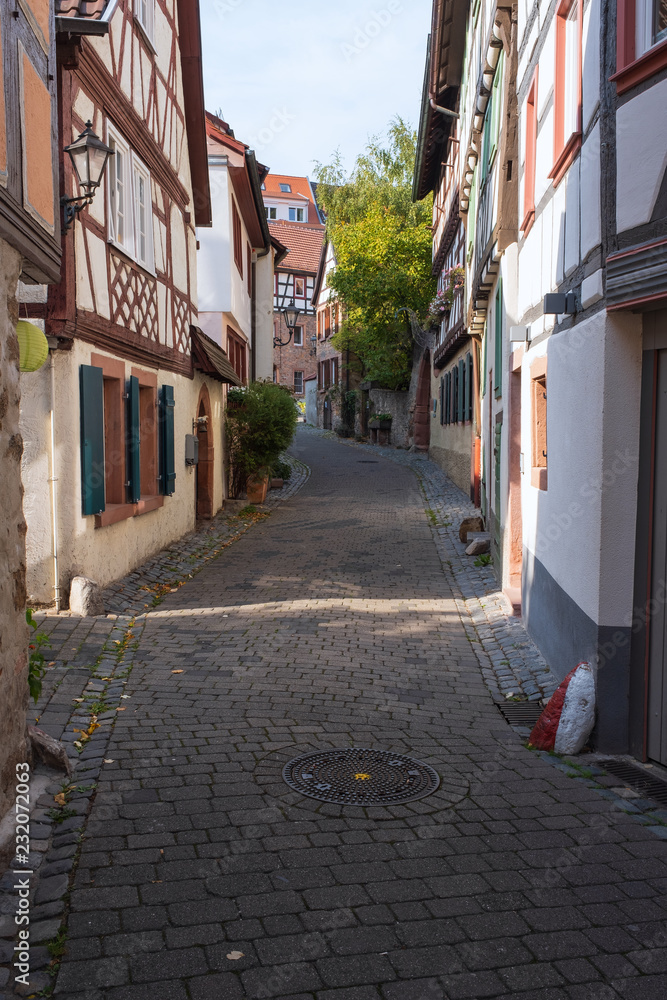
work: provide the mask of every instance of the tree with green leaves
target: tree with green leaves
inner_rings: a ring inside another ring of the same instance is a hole
[[[413,351],[413,340],[405,312],[396,317],[397,310],[407,307],[424,317],[436,288],[431,273],[431,199],[413,204],[411,194],[417,136],[402,119],[397,118],[389,126],[386,145],[377,137],[370,140],[365,152],[358,157],[351,177],[346,177],[338,153],[330,165],[317,165],[318,195],[327,217],[327,236],[335,249],[336,267],[328,282],[344,307],[344,321],[332,340],[337,349],[350,352],[358,361],[361,376],[390,389],[406,389],[409,382]]]

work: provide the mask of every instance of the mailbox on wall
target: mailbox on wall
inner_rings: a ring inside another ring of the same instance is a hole
[[[199,441],[197,436],[192,434],[187,434],[185,440],[185,462],[186,466],[194,466],[198,464]]]

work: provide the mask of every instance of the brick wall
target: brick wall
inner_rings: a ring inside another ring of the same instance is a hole
[[[307,376],[316,372],[316,358],[309,353],[312,347],[310,338],[316,335],[316,316],[305,317],[300,315],[299,323],[303,331],[302,346],[295,346],[292,339],[286,347],[274,347],[273,360],[274,367],[278,372],[278,381],[282,384],[294,389],[294,371],[303,371],[304,381]],[[281,320],[281,324],[278,329],[281,336],[284,340],[286,335],[284,321]],[[298,398],[305,398],[305,384],[301,392],[296,394]],[[276,313],[274,318],[279,319],[281,314]]]

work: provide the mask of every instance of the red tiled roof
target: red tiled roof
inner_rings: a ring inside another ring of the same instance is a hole
[[[288,249],[288,253],[277,269],[281,271],[294,271],[317,274],[324,237],[324,227],[290,223],[284,220],[279,220],[268,224],[271,235],[277,239]]]
[[[59,17],[66,17],[87,18],[95,20],[101,19],[106,9],[109,4],[110,0],[56,0],[55,7],[55,15]]]

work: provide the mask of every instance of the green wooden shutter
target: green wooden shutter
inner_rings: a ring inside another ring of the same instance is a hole
[[[445,394],[444,415],[443,420],[447,426],[450,422],[451,396],[451,372],[448,372],[445,377]]]
[[[473,374],[474,372],[472,355],[469,352],[466,357],[467,372],[466,407],[466,419],[472,422],[473,416],[473,402],[474,380]]]
[[[476,222],[477,183],[479,170],[475,168],[469,195],[469,201],[466,226],[467,232],[467,258],[469,262],[472,258],[474,246]]]
[[[140,399],[138,378],[132,376],[129,380],[127,388],[127,409],[126,424],[127,428],[128,474],[128,502],[135,503],[139,501],[141,493],[140,486]]]
[[[463,359],[460,359],[458,365],[458,382],[459,386],[458,397],[458,421],[463,422],[465,415],[465,368]]]
[[[502,370],[503,344],[502,340],[503,334],[502,301],[502,279],[499,278],[495,301],[495,349],[494,372],[494,390],[496,398],[502,396]]]
[[[175,481],[176,477],[175,468],[174,437],[174,410],[175,406],[173,386],[163,385],[160,390],[160,482],[160,494],[168,496],[174,495],[175,489]]]
[[[458,366],[455,366],[452,370],[452,422],[458,422],[458,395],[459,391],[458,378]]]
[[[102,368],[86,365],[80,365],[80,417],[82,512],[84,516],[99,513],[105,510],[104,430],[104,396],[103,373]]]

